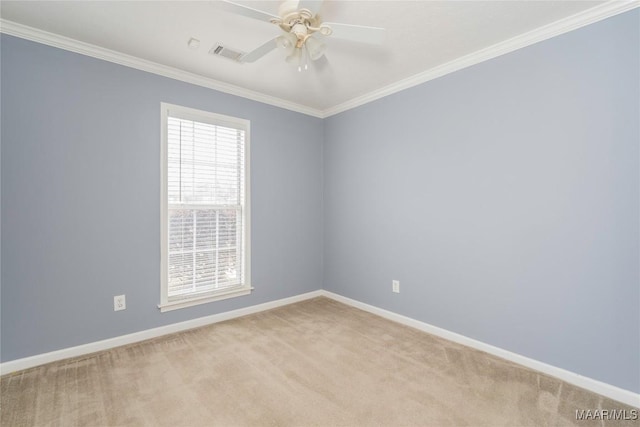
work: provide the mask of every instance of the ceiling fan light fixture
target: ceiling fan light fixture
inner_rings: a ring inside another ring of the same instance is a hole
[[[289,54],[286,58],[286,62],[291,63],[300,63],[302,54],[301,49],[297,48],[294,48],[290,55]]]
[[[294,48],[292,53],[286,58],[286,62],[296,65],[297,71],[300,72],[308,70],[309,66],[309,54],[304,45],[302,48]]]
[[[308,53],[305,47],[304,46],[301,48],[296,48],[296,52],[297,50],[299,52],[297,56],[298,60],[297,71],[299,72],[306,71],[308,68]]]
[[[298,70],[300,72],[304,70],[305,72],[309,67],[309,52],[306,46],[306,45],[300,50],[302,50],[301,61],[301,65],[299,65]]]
[[[276,39],[276,42],[278,47],[286,50],[290,49],[294,47],[297,40],[295,36],[289,33],[287,33],[280,36]]]
[[[312,61],[316,61],[323,56],[326,49],[326,45],[321,41],[313,37],[308,37],[305,43],[306,48],[309,56]]]

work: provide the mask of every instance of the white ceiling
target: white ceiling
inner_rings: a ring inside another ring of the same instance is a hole
[[[302,72],[284,61],[285,52],[273,51],[253,64],[242,64],[208,54],[209,49],[217,42],[248,52],[281,32],[278,26],[222,11],[217,1],[1,1],[0,12],[4,24],[17,23],[188,72],[209,79],[240,87],[321,112],[326,111],[413,76],[597,6],[604,2],[582,1],[353,1],[326,0],[321,10],[322,20],[387,28],[385,45],[376,46],[336,39],[328,39],[326,57],[312,64],[308,71]],[[238,1],[243,4],[277,14],[279,1]],[[192,36],[202,42],[198,50],[188,49],[187,42]]]

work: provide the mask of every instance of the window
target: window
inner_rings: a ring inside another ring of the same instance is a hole
[[[178,106],[162,103],[162,131],[161,168],[162,182],[161,213],[161,310],[166,311],[250,293],[249,202],[249,121]]]

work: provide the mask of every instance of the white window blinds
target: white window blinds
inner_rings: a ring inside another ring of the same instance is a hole
[[[248,286],[247,275],[247,224],[246,187],[247,123],[204,112],[194,115],[193,111],[177,107],[169,107],[163,116],[166,145],[163,155],[166,159],[166,172],[165,189],[166,193],[165,238],[166,249],[163,250],[165,283],[162,299],[165,304],[232,294],[236,290],[246,290]]]

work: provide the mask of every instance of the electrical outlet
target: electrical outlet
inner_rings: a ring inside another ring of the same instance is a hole
[[[125,295],[121,295],[117,296],[114,296],[114,311],[118,311],[127,309],[126,308],[126,300]]]
[[[399,293],[400,291],[400,284],[398,280],[393,280],[392,283],[392,291],[395,293]]]

